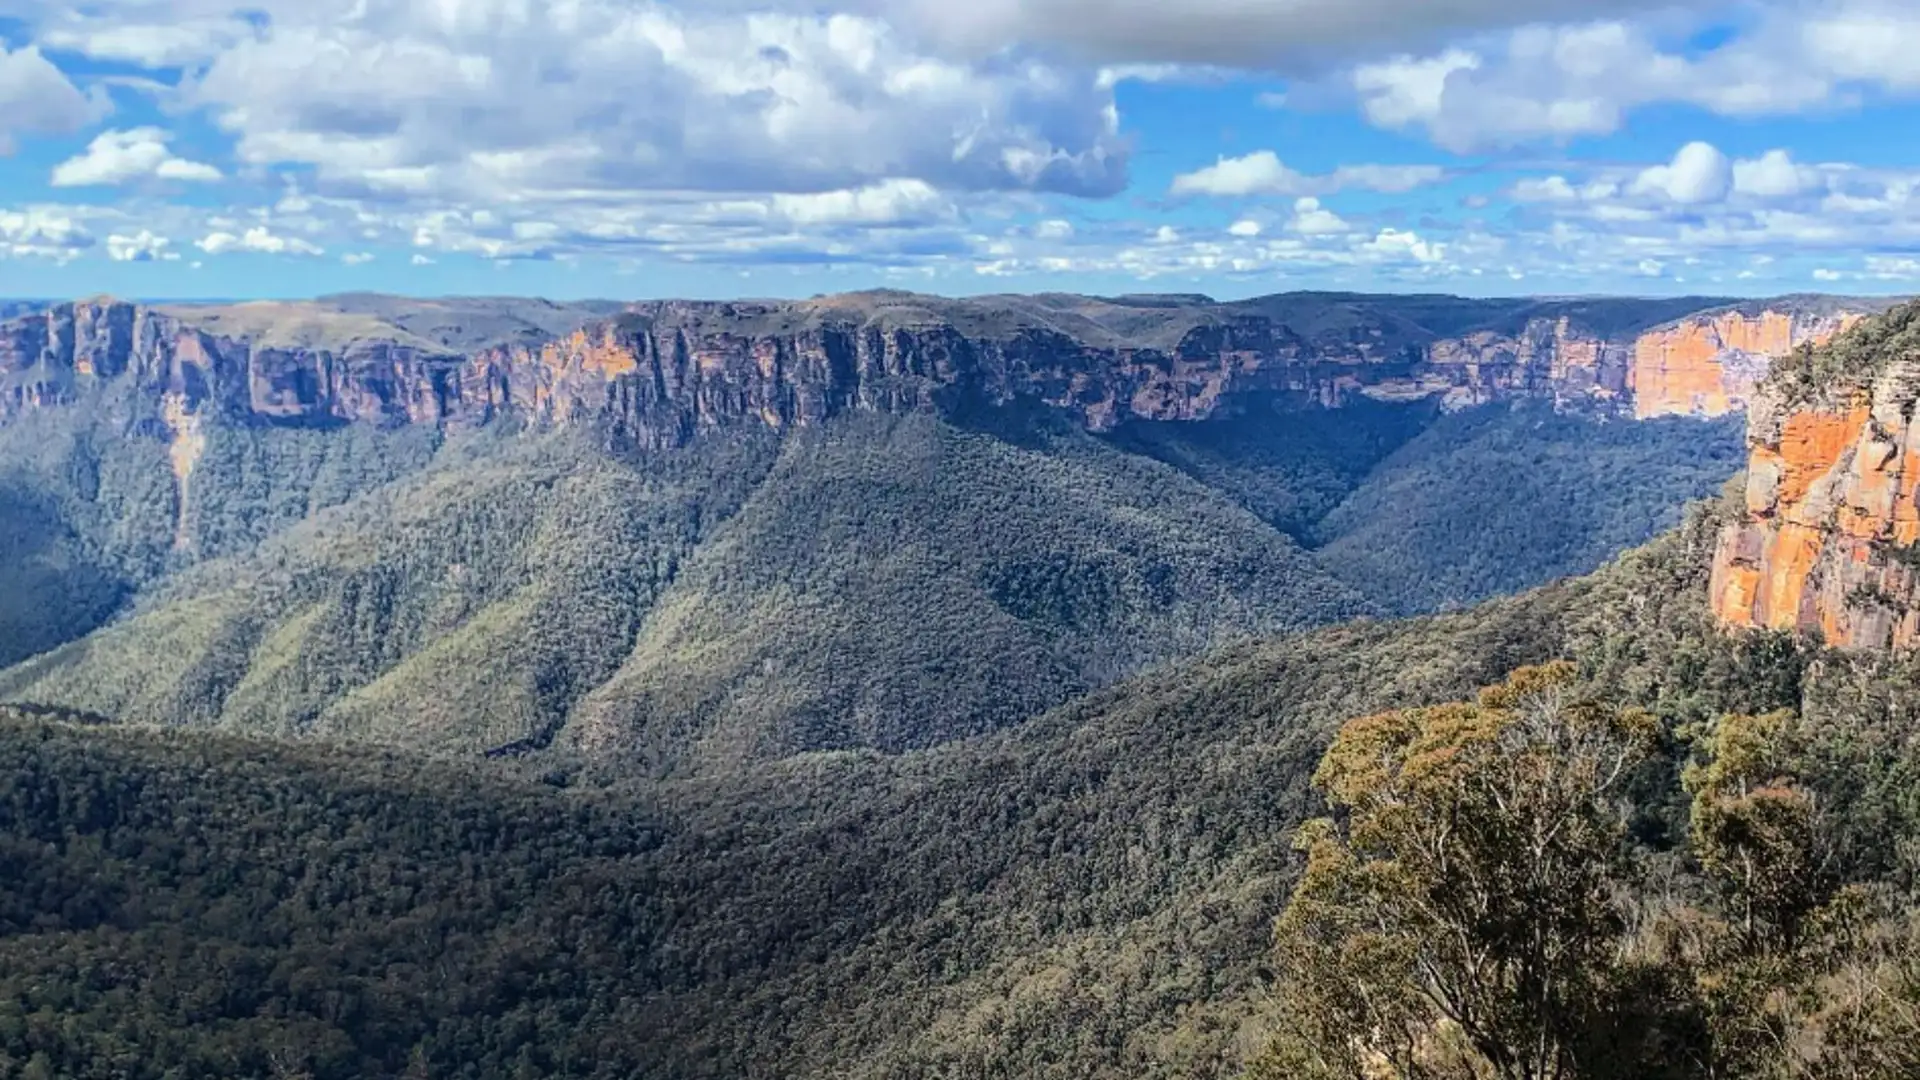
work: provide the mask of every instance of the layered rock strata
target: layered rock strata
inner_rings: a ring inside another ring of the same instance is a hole
[[[543,342],[454,350],[377,321],[301,305],[157,308],[105,300],[63,304],[0,324],[0,420],[116,386],[134,401],[171,402],[167,428],[204,413],[268,423],[475,424],[508,414],[539,423],[599,422],[645,446],[677,445],[704,429],[745,422],[781,427],[815,423],[842,411],[923,409],[948,401],[1032,399],[1070,412],[1092,430],[1107,430],[1130,420],[1201,420],[1252,394],[1333,409],[1361,400],[1436,400],[1449,409],[1522,398],[1551,399],[1564,408],[1636,415],[1717,415],[1742,406],[1770,348],[1829,337],[1859,313],[1795,307],[1714,310],[1655,327],[1598,332],[1586,324],[1581,303],[1452,300],[1453,311],[1429,297],[1420,315],[1467,328],[1438,332],[1399,313],[1389,298],[1277,298],[1238,305],[1198,303],[1146,306],[1082,298],[942,300],[897,294],[860,294],[804,302],[648,303]],[[1282,299],[1290,305],[1278,316],[1260,306]]]
[[[1750,412],[1750,454],[1744,519],[1725,529],[1717,550],[1710,590],[1712,609],[1724,626],[1814,632],[1835,646],[1874,649],[1902,648],[1920,642],[1920,604],[1916,604],[1916,584],[1920,582],[1920,424],[1916,424],[1916,401],[1920,401],[1920,355],[1891,363],[1868,386],[1810,403],[1793,403],[1774,390],[1763,391]]]

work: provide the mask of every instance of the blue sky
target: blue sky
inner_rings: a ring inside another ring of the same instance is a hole
[[[1307,288],[1484,293],[1920,293],[1920,5],[1907,0],[1753,0],[1659,4],[1614,0],[969,0],[685,0],[681,4],[603,0],[187,0],[0,1],[0,295],[253,298],[354,290],[610,297],[800,295],[886,285],[955,294],[1008,291],[1201,291],[1224,297]]]

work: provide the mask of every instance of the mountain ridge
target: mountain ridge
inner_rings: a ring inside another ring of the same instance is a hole
[[[417,301],[359,293],[299,302],[147,306],[112,300],[65,303],[0,323],[0,421],[121,388],[152,412],[165,400],[182,416],[213,411],[248,422],[477,424],[508,416],[540,423],[594,422],[645,446],[678,445],[700,431],[745,421],[780,427],[816,423],[847,409],[895,411],[950,407],[955,400],[1038,400],[1104,432],[1130,419],[1199,420],[1232,409],[1249,394],[1283,395],[1301,407],[1341,407],[1358,400],[1434,400],[1451,409],[1504,400],[1543,399],[1573,410],[1626,415],[1721,415],[1743,406],[1769,354],[1828,337],[1884,305],[1879,301],[1799,296],[1770,301],[1642,300],[1466,300],[1453,297],[1299,293],[1224,303],[1151,304],[1055,294],[954,299],[876,290],[800,301],[661,301],[564,305],[494,298]]]

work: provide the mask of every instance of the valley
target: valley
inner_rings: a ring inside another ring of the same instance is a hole
[[[1192,298],[990,297],[965,301],[868,292],[807,302],[559,304],[487,298],[419,301],[365,295],[218,306],[76,302],[0,326],[0,498],[11,499],[0,620],[0,699],[154,723],[348,739],[465,753],[596,752],[657,774],[738,767],[811,750],[919,748],[1002,728],[1149,668],[1238,642],[1352,619],[1451,609],[1581,572],[1675,524],[1686,500],[1712,495],[1740,466],[1739,420],[1723,414],[1752,376],[1748,349],[1822,338],[1876,305],[1806,296],[1684,313],[1698,301],[1493,301],[1303,293],[1223,305]],[[1672,386],[1682,363],[1723,390],[1690,402],[1634,396],[1642,380]]]
[[[141,352],[166,315],[110,317],[89,372],[54,377],[57,351],[13,370],[39,387],[0,424],[7,668],[0,672],[0,1070],[101,1080],[229,1073],[346,1077],[1237,1077],[1274,1059],[1290,974],[1272,954],[1274,921],[1301,880],[1294,832],[1326,806],[1314,778],[1335,735],[1357,717],[1465,699],[1520,667],[1568,660],[1580,695],[1646,711],[1660,733],[1631,795],[1630,841],[1693,904],[1682,771],[1722,715],[1793,712],[1797,741],[1775,763],[1821,796],[1834,880],[1902,896],[1920,874],[1912,658],[1893,646],[1911,597],[1898,542],[1917,498],[1896,453],[1915,306],[1840,331],[1728,399],[1751,397],[1755,427],[1738,416],[1641,416],[1555,355],[1440,378],[1417,359],[1383,362],[1373,394],[1262,376],[1167,416],[1159,386],[1176,361],[1065,397],[1028,364],[995,384],[915,361],[825,389],[772,376],[665,389],[669,356],[652,344],[607,360],[602,330],[553,330],[517,313],[486,334],[559,334],[567,361],[524,392],[510,371],[483,423],[457,393],[423,411],[336,415],[359,391],[259,411],[254,346]],[[339,388],[406,371],[391,355],[371,365],[364,339],[302,359]],[[197,394],[190,472],[168,395]],[[1331,334],[1328,324],[1378,314],[1302,313],[1301,300],[1261,304]],[[1800,558],[1774,534],[1795,526],[1836,538]],[[1729,597],[1818,597],[1749,609]]]

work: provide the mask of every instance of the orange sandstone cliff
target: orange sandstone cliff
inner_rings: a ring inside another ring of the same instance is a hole
[[[1771,360],[1803,344],[1822,344],[1864,317],[1861,311],[1801,312],[1770,307],[1756,312],[1736,310],[1705,313],[1641,335],[1634,344],[1629,386],[1636,416],[1641,419],[1669,415],[1721,416],[1745,407],[1768,371]]]
[[[1916,401],[1920,401],[1920,304],[1891,314],[1870,339],[1848,335],[1855,370],[1831,374],[1829,385],[1815,387],[1776,378],[1759,393],[1750,409],[1750,454],[1744,518],[1726,529],[1718,546],[1710,587],[1711,605],[1723,626],[1817,632],[1832,645],[1856,648],[1900,648],[1920,642],[1920,605],[1915,599],[1920,580],[1920,423],[1916,423]],[[1861,368],[1863,355],[1877,362]]]
[[[1222,304],[1203,298],[988,297],[960,300],[881,291],[801,301],[644,302],[562,324],[556,310],[508,335],[456,335],[463,325],[498,324],[533,301],[502,314],[475,300],[455,313],[445,302],[353,297],[310,302],[156,307],[106,300],[62,304],[0,323],[0,424],[29,411],[83,401],[184,440],[192,418],[266,424],[478,424],[509,416],[539,424],[594,423],[643,446],[678,445],[708,429],[739,424],[803,427],[844,412],[940,409],[954,403],[1043,402],[1102,432],[1133,421],[1202,421],[1255,400],[1329,409],[1365,401],[1434,402],[1447,409],[1532,398],[1567,410],[1641,416],[1718,415],[1743,406],[1773,352],[1827,337],[1875,305],[1810,296],[1731,306],[1698,299],[1537,300],[1299,293]]]

